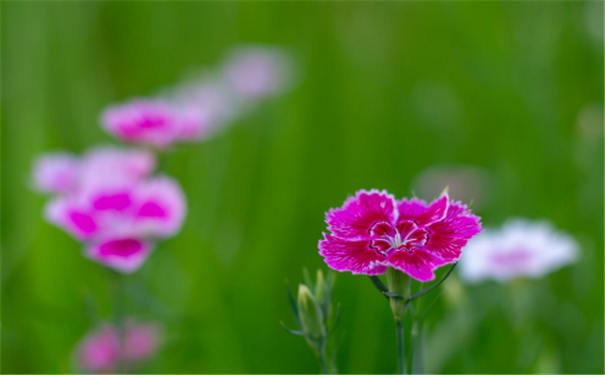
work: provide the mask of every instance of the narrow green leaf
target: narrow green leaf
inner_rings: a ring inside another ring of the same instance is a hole
[[[286,282],[288,298],[296,321],[299,327],[303,327],[301,325],[299,313],[296,299],[294,297],[290,287],[288,283]]]
[[[283,321],[280,321],[280,324],[289,332],[294,335],[301,336],[305,336],[304,332],[290,329],[291,328],[287,327]]]
[[[388,293],[388,289],[387,287],[378,276],[369,276],[370,279],[376,288],[383,294]],[[389,299],[389,297],[385,295],[386,298]]]

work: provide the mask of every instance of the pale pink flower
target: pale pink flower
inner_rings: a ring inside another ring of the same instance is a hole
[[[135,361],[145,360],[152,357],[157,351],[161,340],[161,331],[160,327],[154,324],[136,324],[129,320],[126,324],[125,351],[125,357],[130,360]]]
[[[34,166],[33,179],[36,186],[39,190],[64,195],[75,194],[90,185],[95,185],[97,180],[106,183],[110,181],[138,181],[151,173],[155,166],[155,157],[149,151],[124,149],[111,146],[96,147],[79,159],[70,153],[61,152],[46,154],[37,159]]]
[[[154,324],[144,323],[137,323],[130,320],[125,322],[124,343],[123,350],[121,350],[119,331],[113,323],[104,323],[94,330],[88,333],[80,342],[76,350],[76,357],[80,368],[85,371],[97,373],[110,373],[116,371],[120,362],[120,356],[122,356],[122,366],[127,369],[133,369],[139,362],[153,357],[158,350],[160,343],[160,327]]]
[[[42,191],[52,193],[68,193],[72,191],[76,188],[80,170],[80,166],[79,162],[75,156],[69,153],[61,152],[44,155],[38,158],[34,165],[33,180],[36,188]]]
[[[260,99],[271,96],[283,91],[289,86],[291,79],[292,62],[289,56],[281,49],[264,46],[247,46],[240,47],[232,52],[225,65],[224,71],[224,75],[227,82],[236,95],[246,99]]]
[[[569,235],[558,231],[549,223],[545,221],[534,222],[523,219],[510,219],[499,229],[487,229],[475,238],[470,240],[460,260],[460,274],[463,279],[469,282],[478,282],[488,279],[492,279],[502,282],[518,277],[541,277],[570,263],[577,259],[579,251],[578,243]]]
[[[174,102],[178,104],[182,109],[185,120],[181,130],[189,139],[205,139],[211,136],[219,129],[235,118],[239,114],[240,110],[238,100],[231,95],[227,86],[219,80],[207,78],[202,79],[187,81],[179,85],[174,92]],[[198,116],[203,121],[195,121],[189,122],[186,116],[192,116],[194,120]]]
[[[146,150],[134,149],[126,149],[113,146],[102,146],[91,149],[83,157],[81,163],[82,167],[79,176],[80,188],[84,188],[89,185],[95,185],[98,181],[103,182],[110,180],[115,180],[136,182],[150,175],[155,168],[156,162],[154,154]]]
[[[119,336],[116,329],[112,325],[107,323],[95,330],[87,334],[80,343],[77,350],[77,357],[79,365],[83,370],[98,373],[108,373],[114,370],[118,363],[120,355],[120,351]]]

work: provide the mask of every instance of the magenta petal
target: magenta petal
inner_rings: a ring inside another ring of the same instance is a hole
[[[66,198],[59,197],[54,199],[49,202],[45,209],[45,216],[48,221],[63,229],[78,239],[86,240],[91,238],[98,233],[99,227],[93,212],[91,212],[76,205],[70,200]]]
[[[399,213],[398,221],[414,220],[423,213],[427,210],[427,206],[426,202],[415,197],[411,199],[403,198],[397,205],[397,209]]]
[[[370,242],[366,240],[353,241],[338,238],[324,233],[325,240],[319,241],[319,253],[325,258],[325,262],[332,268],[339,271],[350,271],[355,274],[377,275],[386,272],[386,267],[383,263],[387,258],[369,247]]]
[[[448,212],[444,220],[431,224],[426,228],[431,232],[428,243],[424,246],[424,250],[439,258],[450,262],[455,261],[460,257],[461,251],[470,238],[481,232],[481,227],[480,218],[470,213],[465,206],[458,203],[451,203],[449,207]]]
[[[69,212],[69,221],[73,228],[78,234],[85,238],[91,237],[95,233],[98,228],[96,224],[92,215],[85,213],[75,211]]]
[[[98,210],[116,210],[120,211],[128,208],[131,204],[131,200],[130,195],[126,192],[119,192],[119,193],[99,195],[93,202],[93,207]]]
[[[137,214],[138,218],[164,218],[168,216],[167,210],[159,203],[152,201],[148,201],[143,204],[140,208]]]
[[[152,245],[148,242],[135,238],[120,238],[118,239],[111,239],[101,242],[89,245],[86,249],[87,256],[98,262],[106,265],[118,271],[125,273],[131,273],[138,269],[144,262],[152,250]]]
[[[390,255],[388,259],[388,264],[420,281],[425,282],[433,280],[435,277],[433,270],[446,263],[421,250],[414,250],[411,254],[405,251],[393,252]]]
[[[437,221],[443,220],[447,214],[448,207],[449,203],[449,198],[446,192],[441,197],[432,202],[425,212],[420,215],[416,218],[416,223],[421,227]]]
[[[164,176],[159,176],[147,181],[138,188],[135,193],[135,199],[138,203],[134,212],[134,224],[136,232],[147,236],[158,237],[167,237],[176,234],[180,229],[186,213],[186,205],[184,195],[177,181]]]
[[[394,208],[395,204],[393,196],[384,191],[380,192],[376,190],[367,191],[361,190],[356,193],[355,197],[350,197],[341,208],[331,209],[327,214],[326,221],[328,225],[328,229],[336,236],[347,238],[352,240],[367,239],[372,235],[371,231],[375,223],[380,222],[386,222],[390,223],[394,222],[396,213]]]

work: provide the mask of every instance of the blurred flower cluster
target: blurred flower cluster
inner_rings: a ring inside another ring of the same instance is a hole
[[[286,90],[290,86],[292,79],[292,63],[288,54],[279,48],[260,46],[247,46],[234,49],[228,56],[225,62],[215,72],[207,73],[200,78],[189,79],[163,91],[160,95],[148,98],[137,98],[111,106],[105,110],[101,117],[102,126],[108,133],[125,142],[147,145],[159,149],[163,149],[179,142],[197,141],[209,138],[218,130],[248,111],[261,100],[271,97]]]
[[[290,85],[293,65],[288,54],[279,48],[262,46],[235,47],[217,72],[203,78],[182,82],[156,96],[132,99],[120,104],[110,106],[101,114],[101,126],[120,141],[142,147],[137,149],[126,149],[109,146],[94,148],[79,158],[69,152],[58,152],[41,156],[34,165],[33,180],[37,189],[55,195],[45,209],[45,218],[85,244],[85,256],[121,272],[134,272],[143,264],[153,249],[155,240],[171,237],[180,231],[186,212],[185,197],[177,181],[169,177],[160,175],[152,176],[156,163],[156,151],[165,151],[174,143],[207,140],[211,136],[264,99],[285,91]]]
[[[222,65],[213,73],[198,79],[192,79],[179,83],[157,95],[132,99],[108,107],[100,116],[101,127],[117,139],[136,148],[126,148],[107,146],[92,148],[79,157],[69,152],[61,151],[40,156],[33,165],[33,184],[37,190],[52,195],[43,212],[47,220],[83,243],[85,256],[120,273],[131,273],[139,269],[149,257],[158,241],[174,236],[180,231],[187,212],[186,198],[178,181],[165,175],[154,173],[158,156],[179,142],[197,142],[209,139],[241,116],[249,113],[262,100],[284,92],[291,84],[293,64],[288,54],[280,48],[261,46],[243,46],[231,51]],[[115,305],[116,324],[103,323],[87,335],[78,346],[76,355],[79,369],[91,372],[112,372],[133,370],[139,362],[152,356],[159,345],[159,329],[157,325],[137,324],[131,319],[125,320],[121,316],[123,300]],[[111,273],[119,286],[116,295],[124,293],[120,275]]]
[[[102,147],[89,150],[81,159],[65,152],[41,157],[36,165],[34,177],[38,187],[55,195],[46,206],[45,213],[47,220],[63,229],[77,239],[85,242],[85,256],[121,272],[133,272],[141,266],[153,249],[153,240],[172,236],[178,232],[184,219],[186,209],[185,198],[177,181],[165,176],[151,176],[155,166],[155,156],[148,151],[123,149],[112,147]]]

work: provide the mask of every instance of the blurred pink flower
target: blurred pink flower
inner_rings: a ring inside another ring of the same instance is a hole
[[[481,231],[480,218],[471,214],[470,210],[459,202],[451,201],[446,193],[428,205],[425,201],[415,198],[398,201],[385,191],[373,190],[369,191],[361,190],[353,197],[348,198],[341,208],[332,209],[326,213],[326,223],[331,234],[324,234],[324,239],[319,242],[320,253],[331,268],[340,271],[350,271],[355,274],[377,275],[384,273],[389,266],[397,269],[420,281],[426,282],[434,279],[434,270],[442,265],[454,263],[459,259],[462,249],[469,239]]]
[[[155,354],[159,346],[160,340],[160,327],[154,324],[136,324],[132,321],[126,322],[125,353],[125,357],[130,360],[138,361],[150,358]]]
[[[153,249],[152,240],[173,236],[180,230],[186,211],[185,197],[178,183],[173,179],[163,176],[148,177],[155,167],[154,155],[146,151],[121,149],[113,147],[101,147],[89,151],[80,159],[70,155],[59,153],[41,157],[34,168],[34,179],[41,186],[53,186],[45,190],[61,193],[53,198],[44,209],[47,220],[63,229],[79,240],[88,242],[85,247],[85,254],[90,258],[122,272],[133,272],[141,266]]]
[[[80,343],[77,350],[77,356],[78,362],[82,369],[87,371],[101,373],[108,373],[113,371],[119,361],[120,351],[119,337],[116,329],[111,324],[104,324],[98,329],[87,334]]]
[[[36,188],[43,191],[65,195],[73,194],[89,185],[93,184],[97,181],[118,180],[127,180],[136,181],[145,177],[152,172],[155,166],[155,157],[147,151],[122,149],[110,146],[95,148],[88,152],[80,159],[73,155],[65,152],[49,153],[38,158],[34,164],[33,179]]]
[[[33,179],[36,188],[44,192],[57,193],[67,193],[74,190],[77,184],[78,176],[80,169],[79,161],[72,154],[61,152],[44,155],[37,159],[34,166]]]
[[[292,63],[290,58],[282,49],[263,46],[247,46],[240,47],[232,52],[225,65],[224,74],[226,81],[236,95],[246,99],[260,99],[276,94],[285,90],[288,86],[291,80]]]
[[[86,249],[86,255],[97,261],[122,272],[132,272],[140,267],[152,250],[149,240],[173,236],[180,230],[186,211],[185,198],[177,182],[165,176],[158,176],[134,182],[123,180],[98,181],[89,185],[77,194],[57,197],[49,202],[46,209],[46,216],[49,221],[65,230],[79,240],[90,241]]]
[[[182,129],[183,133],[192,132],[198,133],[198,138],[204,139],[214,134],[214,132],[225,125],[239,115],[240,107],[238,100],[230,95],[228,87],[224,83],[219,80],[208,78],[204,79],[193,79],[180,84],[176,88],[173,94],[174,98],[174,102],[179,104],[183,109],[185,118],[189,112],[197,113],[197,116],[203,117],[205,126],[201,127],[188,124],[183,125]]]
[[[135,367],[138,362],[153,357],[159,348],[160,340],[160,327],[154,324],[138,324],[130,320],[125,322],[124,350],[120,350],[120,343],[119,332],[116,326],[110,323],[104,323],[96,329],[90,332],[81,340],[76,350],[76,355],[79,367],[83,370],[96,373],[110,373],[117,370],[121,354],[123,357],[122,361],[124,367],[128,369]]]
[[[506,222],[501,228],[496,230],[488,229],[475,238],[470,240],[460,261],[460,274],[463,279],[469,282],[477,282],[487,279],[492,279],[502,282],[518,277],[541,277],[576,260],[578,256],[579,247],[576,241],[571,236],[555,230],[550,223],[544,221],[534,222],[522,219],[513,219]]]
[[[102,146],[91,149],[83,156],[81,164],[82,166],[79,177],[80,183],[80,188],[95,184],[99,181],[118,180],[136,182],[146,177],[152,173],[156,165],[155,155],[146,150],[132,149],[125,149],[112,146]]]
[[[161,99],[135,99],[123,104],[112,106],[105,110],[101,118],[101,122],[104,129],[117,138],[125,142],[149,145],[161,149],[165,148],[176,142],[197,140],[204,134],[209,126],[210,117],[207,112],[200,108],[194,106],[184,105]]]

